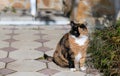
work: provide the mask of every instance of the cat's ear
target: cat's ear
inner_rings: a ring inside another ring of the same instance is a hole
[[[87,28],[85,24],[81,24],[80,27],[81,28],[84,30],[84,29],[88,29]]]
[[[70,24],[72,28],[75,24],[74,21],[71,21]]]

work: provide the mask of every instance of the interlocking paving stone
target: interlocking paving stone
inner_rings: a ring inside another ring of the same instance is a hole
[[[60,40],[54,39],[56,40],[51,40],[48,42],[44,43],[44,46],[51,48],[54,50],[55,50],[57,45],[59,41]],[[58,37],[58,39],[59,39],[59,38]]]
[[[7,52],[11,52],[17,50],[16,48],[12,47],[3,47],[5,48],[1,48],[0,50],[6,51]]]
[[[41,70],[45,68],[46,68],[46,64],[45,63],[34,60],[17,60],[17,61],[9,63],[7,66],[7,68],[15,70],[19,72],[35,72],[39,70]]]
[[[33,50],[37,47],[42,46],[42,44],[40,43],[35,42],[31,40],[28,41],[24,40],[19,40],[19,41],[12,43],[12,46],[17,48],[18,50],[22,51],[26,50],[25,51],[29,50]]]
[[[5,75],[11,74],[15,72],[17,71],[15,71],[10,69],[2,68],[4,69],[0,69],[0,74]]]
[[[45,68],[47,69],[44,69],[40,71],[37,71],[46,75],[49,75],[50,76],[55,74],[59,72],[60,72],[60,71],[53,69]]]
[[[5,68],[5,63],[1,62],[0,63],[0,69]]]
[[[0,58],[0,62],[1,62],[7,63],[12,62],[16,60],[9,58],[5,57],[7,58]]]
[[[8,53],[4,51],[1,51],[0,49],[0,58],[4,58],[8,56],[7,55]]]
[[[12,74],[6,75],[9,76],[47,76],[43,74],[42,73],[34,72],[33,72],[17,72]]]
[[[39,57],[42,57],[43,55],[43,53],[35,50],[20,50],[22,49],[15,51],[10,53],[9,56],[9,57],[14,59],[17,60],[24,60],[35,59]]]
[[[0,31],[0,41],[3,41],[5,39],[9,39],[11,37],[6,35],[5,36],[6,32],[4,31]],[[3,32],[5,33],[2,33]]]
[[[39,48],[35,48],[35,50],[43,52],[46,52],[52,50],[51,48],[47,47],[37,47]]]

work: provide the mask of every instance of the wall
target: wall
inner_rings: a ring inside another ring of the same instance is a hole
[[[38,9],[49,9],[62,10],[62,0],[39,0],[37,1],[38,5],[37,4]]]
[[[119,20],[120,16],[120,10],[119,12],[120,8],[120,0],[82,0],[87,2],[90,3],[90,11],[91,9],[93,14],[94,12],[94,15],[98,15],[100,16],[104,14],[110,15],[114,13],[114,10],[115,10],[115,15]],[[37,9],[51,9],[60,10],[60,12],[63,8],[63,6],[62,1],[67,1],[66,4],[67,2],[68,6],[64,8],[65,13],[69,11],[71,6],[69,6],[69,1],[70,2],[74,1],[72,0],[37,0]],[[23,10],[23,9],[30,10],[30,0],[0,0],[0,11],[4,9],[5,7],[9,7],[9,8],[13,7],[18,10],[18,9]],[[83,11],[87,10],[88,9],[83,9],[86,8],[84,6],[83,4],[82,6],[85,8],[83,8],[81,8],[81,6],[80,7],[81,3],[80,3],[79,7],[80,9],[78,12],[77,16],[76,16],[77,18],[75,19],[80,19],[80,18],[79,14],[82,14],[81,13],[83,12],[81,11],[80,10],[82,9]],[[115,7],[115,9],[113,7],[113,3]],[[73,4],[73,3],[70,4],[70,5]],[[78,1],[80,0],[75,0]],[[98,5],[95,5],[96,4]]]
[[[95,25],[98,25],[100,29],[102,27],[100,26],[105,26],[107,27],[113,25],[115,21],[115,9],[113,0],[75,0],[75,2],[74,2],[76,6],[72,6],[72,7],[71,6],[69,3],[66,9],[66,7],[65,5],[66,10],[68,7],[68,9],[67,13],[69,13],[69,8],[71,8],[69,7],[73,8],[70,15],[70,19],[80,23],[85,23],[87,22],[89,26],[93,27],[91,26],[95,27]],[[66,0],[66,4],[67,4],[67,0]],[[71,0],[69,0],[70,3]]]
[[[0,7],[1,5],[0,10],[2,10],[6,7],[10,7],[8,8],[13,7],[16,9],[24,9],[29,10],[30,8],[30,0],[0,0]],[[62,0],[37,0],[37,9],[49,9],[62,10],[62,6],[61,8],[62,4]]]
[[[10,8],[13,7],[17,9],[30,9],[30,5],[29,0],[0,0],[0,6],[3,6],[1,7],[0,8],[0,10],[4,9],[6,7]]]

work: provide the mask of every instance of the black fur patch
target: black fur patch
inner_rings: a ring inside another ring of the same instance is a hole
[[[79,37],[80,35],[78,28],[78,26],[72,26],[70,33],[70,34],[76,36],[74,37]]]
[[[70,34],[76,36],[74,37],[79,37],[80,36],[80,32],[79,32],[78,28],[82,28],[83,30],[86,29],[87,29],[85,25],[84,24],[80,24],[74,23],[72,20],[70,26],[71,24],[71,27]]]

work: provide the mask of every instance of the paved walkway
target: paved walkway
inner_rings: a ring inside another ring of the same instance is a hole
[[[67,68],[62,68],[56,65],[52,62],[49,62],[45,60],[34,60],[36,59],[43,56],[44,52],[45,53],[52,56],[53,53],[58,42],[64,33],[68,32],[69,31],[69,27],[67,26],[36,26],[32,25],[34,26],[0,26],[0,76],[101,76],[94,72],[94,71],[89,74],[87,74],[84,72],[78,71],[80,72],[72,72]]]
[[[64,24],[68,24],[69,23],[69,19],[68,18],[64,16],[64,13],[60,11],[50,10],[40,10],[40,13],[39,11],[37,17],[33,18],[35,17],[32,17],[30,13],[12,13],[10,12],[6,13],[4,12],[0,13],[0,25],[8,25],[12,24],[21,25],[31,25],[29,24],[36,25],[40,25],[38,24],[43,25],[51,25],[55,24],[59,25]]]

